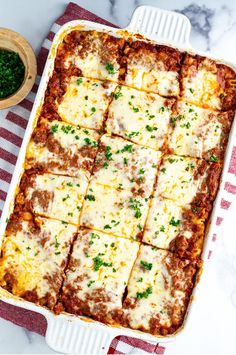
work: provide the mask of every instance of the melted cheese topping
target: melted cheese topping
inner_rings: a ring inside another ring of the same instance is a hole
[[[63,121],[70,123],[74,125],[80,125],[87,128],[98,129],[102,127],[105,112],[109,104],[110,96],[116,85],[117,84],[109,82],[103,83],[102,81],[96,80],[87,79],[82,77],[72,77],[62,101],[58,106],[58,113]]]
[[[123,86],[117,88],[113,99],[109,108],[108,120],[106,126],[108,133],[114,133],[119,135],[136,143],[158,150],[161,148],[165,140],[167,134],[170,115],[170,106],[172,101],[163,98],[156,94],[150,94]]]
[[[183,220],[182,215],[182,207],[179,206],[173,201],[159,197],[154,197],[152,200],[152,204],[150,208],[143,238],[144,242],[155,246],[161,248],[165,249],[169,249],[170,243],[179,233],[181,229]],[[185,235],[189,238],[193,233],[186,231]]]
[[[194,198],[196,194],[201,187],[202,183],[206,177],[206,173],[200,177],[194,178],[194,174],[198,166],[198,160],[191,158],[186,158],[180,157],[176,155],[167,155],[163,160],[160,170],[158,178],[158,183],[156,191],[157,195],[176,201],[181,205],[184,206],[190,203]]]
[[[184,91],[183,92],[183,97],[185,100],[195,104],[197,104],[203,107],[217,109],[221,110],[221,102],[220,97],[221,89],[217,79],[217,74],[213,74],[213,73],[203,68],[204,69],[198,69],[197,73],[191,76],[186,77],[182,79]]]
[[[148,198],[143,198],[139,196],[134,197],[131,192],[124,190],[119,190],[93,182],[91,182],[87,191],[87,194],[84,202],[80,220],[81,225],[93,228],[101,231],[110,233],[128,238],[135,239],[142,229],[148,212]]]
[[[107,135],[103,135],[100,142],[102,147],[96,157],[96,163],[99,169],[95,169],[93,180],[101,184],[117,188],[123,188],[130,191],[133,189],[142,191],[148,198],[152,191],[157,169],[161,156],[161,152],[157,152],[153,150],[133,144],[119,137],[111,137]]]
[[[178,78],[179,76],[177,72],[171,71],[167,71],[163,69],[145,67],[142,65],[138,65],[128,64],[127,69],[127,73],[125,78],[125,82],[128,86],[132,86],[135,88],[148,91],[157,93],[164,96],[177,96],[179,93],[179,85]]]
[[[94,53],[88,53],[86,57],[87,58],[82,58],[79,56],[75,56],[74,60],[74,64],[81,69],[83,74],[85,77],[101,79],[101,80],[105,80],[118,81],[119,71],[119,64],[115,61],[113,60],[106,63],[105,63],[101,60],[101,56],[97,53],[93,52]]]
[[[58,219],[70,223],[75,224],[79,224],[79,216],[87,186],[87,181],[80,179],[70,177],[47,174],[37,175],[33,186],[26,189],[26,199],[31,201],[31,203],[34,213],[44,216]]]
[[[220,147],[220,145],[223,127],[219,120],[219,113],[200,108],[184,102],[178,102],[177,111],[177,115],[171,119],[174,130],[169,141],[169,145],[175,154],[202,158],[206,156],[207,152],[214,148]]]
[[[93,165],[93,158],[90,157],[89,152],[90,148],[97,148],[99,136],[98,133],[93,130],[83,129],[82,128],[64,124],[63,122],[54,120],[54,121],[46,123],[55,141],[59,143],[61,148],[63,149],[63,153],[48,148],[47,144],[45,145],[35,143],[32,138],[27,148],[27,167],[31,167],[38,163],[45,164],[47,172],[59,174],[64,174],[89,179],[90,173],[86,168],[87,164]],[[76,163],[73,162],[76,157]],[[85,152],[87,149],[87,155]]]
[[[63,298],[66,294],[69,300],[71,298],[70,287],[77,291],[73,294],[76,299],[81,300],[88,305],[92,314],[96,314],[99,310],[99,303],[106,304],[107,311],[122,307],[122,297],[126,286],[128,282],[129,276],[139,248],[139,243],[122,238],[118,238],[93,230],[83,230],[79,232],[78,237],[73,246],[72,259],[66,274],[66,278],[63,289]],[[102,299],[98,302],[99,294],[101,297],[101,293],[106,296],[106,300]],[[80,303],[75,304],[75,308],[80,309]],[[124,253],[125,250],[129,250],[129,253]]]
[[[76,231],[76,227],[68,224],[65,225],[58,221],[41,218],[36,218],[36,223],[41,228],[37,231],[31,230],[29,222],[25,221],[22,222],[22,229],[13,234],[6,236],[3,242],[2,251],[3,256],[0,260],[0,282],[1,286],[6,286],[6,282],[4,278],[7,274],[11,275],[12,283],[12,294],[19,296],[23,295],[28,291],[36,291],[38,298],[42,298],[49,294],[54,300],[54,304],[56,301],[56,297],[62,282],[63,265],[65,266],[66,261],[73,235]]]
[[[130,326],[135,329],[142,328],[149,330],[150,328],[150,320],[159,318],[159,324],[168,327],[172,325],[176,306],[177,310],[177,321],[184,307],[185,293],[181,288],[181,285],[184,290],[184,285],[187,280],[183,277],[179,281],[179,289],[173,287],[173,279],[165,263],[172,259],[172,254],[165,251],[156,249],[146,245],[142,245],[140,249],[138,257],[133,268],[130,280],[128,286],[128,299],[135,303],[134,307],[128,309],[128,318]],[[179,267],[178,273],[182,273],[181,267]]]

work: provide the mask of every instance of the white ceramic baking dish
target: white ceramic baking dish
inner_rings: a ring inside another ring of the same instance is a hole
[[[70,22],[61,27],[54,39],[48,58],[30,117],[8,194],[2,215],[2,220],[0,228],[0,243],[2,241],[6,226],[6,221],[12,211],[16,189],[23,171],[23,166],[27,145],[31,136],[43,99],[48,80],[52,72],[57,47],[65,33],[74,28],[78,28],[86,30],[93,29],[111,33],[115,35],[140,34],[156,42],[176,47],[181,50],[193,51],[190,46],[189,41],[191,26],[189,21],[184,15],[148,6],[142,6],[137,8],[133,14],[130,24],[127,28],[120,30],[92,22],[79,20]],[[65,313],[57,316],[47,309],[15,297],[5,290],[0,287],[0,299],[7,303],[40,313],[46,317],[48,325],[46,335],[46,340],[49,346],[55,350],[63,353],[96,354],[106,354],[112,339],[119,335],[124,335],[139,338],[153,343],[164,342],[168,342],[176,338],[179,332],[173,335],[164,337],[155,337],[146,333],[125,328],[119,327],[108,326],[85,317],[78,317]],[[218,233],[216,222],[216,218],[222,215],[220,207],[220,202],[222,198],[229,200],[231,199],[230,195],[224,189],[225,180],[230,181],[227,173],[233,146],[236,142],[235,136],[236,130],[236,122],[234,122],[229,139],[220,187],[214,206],[205,241],[204,250],[202,255],[203,265],[203,269],[208,257],[209,251],[213,249],[212,242],[212,236]],[[196,297],[198,286],[198,281],[196,283],[181,331],[189,325],[193,304],[196,304]],[[230,66],[235,70],[235,65],[218,59],[218,61],[222,62]],[[206,55],[203,52],[197,54]]]

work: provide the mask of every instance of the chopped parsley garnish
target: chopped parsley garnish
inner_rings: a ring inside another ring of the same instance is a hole
[[[146,171],[142,168],[141,168],[138,173],[139,174],[144,174],[145,172]]]
[[[135,199],[131,198],[130,198],[129,202],[130,202],[129,208],[130,206],[130,208],[135,210],[135,218],[140,218],[142,215],[140,207],[142,206],[141,202]]]
[[[105,156],[107,160],[112,160],[112,156],[111,147],[110,146],[106,146],[105,152]]]
[[[153,126],[153,127],[149,125],[146,125],[146,129],[148,132],[152,132],[157,130],[158,128]]]
[[[114,67],[112,63],[108,62],[106,65],[106,67],[105,67],[109,74],[114,75],[116,72]]]
[[[160,171],[163,173],[166,173],[166,168],[162,168]]]
[[[57,235],[56,234],[54,238],[55,240],[55,248],[57,249],[60,245],[59,241],[58,243]]]
[[[159,111],[162,112],[166,111],[164,110],[166,109],[162,106]]]
[[[27,250],[31,250],[31,247],[27,246],[26,248]]]
[[[142,298],[146,298],[146,300],[151,293],[152,295],[152,287],[149,287],[145,290],[147,291],[141,292],[137,292],[136,297],[140,299]]]
[[[61,253],[62,252],[59,251],[55,252],[55,255],[60,255]]]
[[[68,199],[70,198],[69,194],[67,194],[66,197],[62,198],[63,203],[64,202]]]
[[[191,88],[189,88],[189,90],[193,95],[194,90]]]
[[[63,133],[67,134],[71,132],[72,134],[71,129],[72,131],[72,126],[66,125],[68,126],[62,125],[61,129],[63,132]]]
[[[11,95],[16,92],[21,85],[24,79],[25,73],[25,67],[23,62],[18,53],[4,49],[0,49],[0,99],[3,99]]]
[[[212,156],[211,154],[210,161],[213,162],[218,162],[218,158],[213,154]]]
[[[131,106],[131,108],[135,113],[139,112],[139,108],[138,107],[134,107],[131,101],[128,102],[129,106]],[[131,96],[131,98],[132,98],[132,97]]]
[[[175,226],[179,226],[180,224],[180,220],[175,219],[177,220],[174,219],[176,218],[172,217],[169,223],[170,225]]]
[[[88,100],[88,96],[87,95],[83,98],[86,100]]]
[[[117,92],[113,94],[113,95],[115,99],[116,100],[117,100],[121,97],[123,96],[123,95],[121,91],[121,87],[118,87],[118,88]]]
[[[56,124],[52,126],[51,127],[51,132],[53,133],[57,133],[58,131],[59,126],[60,125]]]
[[[142,276],[141,278],[138,279],[137,282],[142,282],[143,280]]]
[[[125,145],[123,149],[122,148],[121,153],[128,152],[132,153],[133,145]]]
[[[87,284],[87,287],[89,287],[94,283],[96,282],[94,280],[90,280]]]
[[[86,138],[88,137],[84,138],[84,142],[88,145],[91,145],[93,147],[97,147],[98,145],[99,144],[95,141],[91,141],[90,138]]]
[[[168,158],[169,163],[171,164],[175,162],[176,161],[178,160],[172,158]]]
[[[96,112],[96,108],[94,107],[92,107],[91,110],[92,113],[90,114],[92,115]]]
[[[193,207],[192,210],[193,213],[196,214],[199,212],[199,207]]]
[[[185,170],[188,171],[191,169],[192,171],[195,167],[193,163],[188,163],[188,164]]]
[[[151,264],[153,263],[149,263],[145,261],[141,260],[141,262],[140,262],[143,268],[147,270],[151,270],[153,265]]]
[[[137,226],[140,231],[142,230],[142,227],[139,223]]]
[[[112,227],[110,225],[106,224],[103,229],[112,229]]]
[[[94,267],[94,271],[98,271],[99,270],[101,266],[110,267],[112,267],[112,263],[108,263],[103,261],[100,256],[101,254],[100,255],[98,254],[94,259],[93,257]]]
[[[73,183],[72,182],[68,182],[66,185],[70,187],[74,186],[73,185]]]
[[[85,196],[85,200],[94,201],[95,201],[95,196],[91,194],[89,194]]]
[[[188,123],[185,123],[179,126],[182,128],[186,128],[189,129],[191,126],[190,122],[186,122]]]
[[[77,79],[77,85],[80,85],[83,81],[83,79],[81,77]]]
[[[165,228],[163,224],[160,228],[161,233],[162,232],[165,232]]]
[[[128,164],[128,159],[126,157],[123,159],[124,165],[126,165]]]
[[[177,118],[175,117],[171,117],[170,122],[171,123],[174,128],[176,125]]]
[[[103,166],[106,170],[108,168],[109,164],[106,162],[104,162]]]
[[[140,133],[141,132],[136,132],[134,131],[128,134],[124,134],[129,138],[130,138],[130,139],[139,135]]]

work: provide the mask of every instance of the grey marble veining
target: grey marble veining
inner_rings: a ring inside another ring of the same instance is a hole
[[[215,247],[214,256],[207,268],[199,285],[199,292],[197,296],[198,306],[193,310],[192,319],[185,332],[174,342],[167,345],[166,355],[236,355],[235,336],[236,302],[236,249],[235,224],[236,207],[234,202],[223,226]],[[125,27],[129,23],[132,13],[137,6],[144,5],[150,5],[169,10],[175,10],[189,17],[192,25],[192,29],[190,41],[194,49],[209,52],[216,56],[236,61],[236,48],[234,44],[236,36],[236,1],[228,0],[207,0],[203,1],[181,0],[177,1],[169,0],[72,0],[75,2],[118,26]],[[0,23],[2,27],[9,27],[23,34],[30,42],[35,50],[39,50],[43,40],[55,19],[61,15],[68,0],[42,0],[38,1],[26,0],[12,0],[8,2],[0,0]],[[18,327],[10,323],[0,319],[0,353],[38,353],[45,354],[54,352],[48,348],[43,337]],[[132,348],[129,353],[137,353]],[[0,119],[4,113],[0,111]]]

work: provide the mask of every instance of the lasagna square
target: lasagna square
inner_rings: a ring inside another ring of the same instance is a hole
[[[90,228],[99,230],[109,234],[113,234],[119,236],[136,240],[140,239],[140,238],[147,215],[148,211],[148,205],[149,199],[136,195],[129,191],[120,189],[120,190],[96,183],[92,181],[89,185],[81,213],[80,222],[81,226],[85,226]]]
[[[52,309],[56,303],[58,294],[63,280],[64,270],[66,266],[69,250],[77,228],[69,224],[66,225],[59,221],[39,217],[31,220],[24,220],[24,218],[13,214],[7,227],[5,239],[3,239],[2,250],[0,261],[0,285],[13,294],[35,303],[48,307]]]
[[[104,80],[117,81],[119,74],[121,50],[124,44],[124,39],[112,36],[106,33],[95,31],[75,31],[70,32],[64,39],[63,43],[59,47],[58,52],[58,56],[61,60],[62,64],[67,68],[70,66],[76,66],[81,72],[82,76]]]
[[[126,73],[122,75],[125,84],[132,87],[150,92],[154,92],[164,96],[178,96],[179,92],[179,75],[181,64],[181,60],[182,56],[180,52],[173,48],[161,45],[157,45],[140,41],[133,41],[127,44],[124,51],[125,55],[123,59],[123,71]]]
[[[197,55],[186,54],[181,71],[181,85],[182,89],[180,94],[183,99],[189,102],[205,108],[209,108],[223,111],[236,108],[236,88],[233,86],[231,81],[236,79],[236,73],[229,67],[223,64],[219,64],[211,59]]]
[[[157,150],[161,149],[165,142],[168,131],[170,117],[173,100],[169,100],[153,93],[148,93],[124,86],[119,86],[115,91],[112,101],[109,107],[108,115],[108,119],[106,123],[106,128],[108,133],[116,134],[130,140],[135,143]]]
[[[97,132],[93,130],[83,129],[79,127],[66,124],[60,121],[55,120],[51,122],[44,120],[43,119],[39,126],[35,129],[29,144],[27,148],[26,159],[27,168],[33,168],[52,173],[67,175],[88,179],[90,176],[97,150],[99,136]]]
[[[145,243],[155,246],[159,248],[173,251],[181,257],[192,259],[198,257],[201,253],[203,243],[205,227],[204,224],[204,216],[194,213],[188,205],[183,207],[178,205],[175,201],[156,196],[152,200],[151,205],[145,227],[145,229],[142,241]]]
[[[169,139],[169,148],[174,154],[194,157],[199,158],[203,158],[209,161],[215,162],[223,160],[232,121],[234,117],[233,111],[223,112],[219,112],[198,107],[183,101],[178,101],[174,106],[172,113],[171,122],[173,129],[173,131]]]
[[[102,128],[105,115],[107,109],[111,98],[111,93],[115,88],[116,84],[109,82],[103,82],[98,80],[81,77],[72,77],[67,85],[66,91],[61,100],[57,104],[58,113],[62,120],[70,124],[77,125],[87,128],[100,130]]]
[[[196,203],[201,204],[209,204],[215,197],[218,188],[220,176],[222,168],[221,164],[209,163],[204,160],[173,155],[167,155],[163,158],[158,175],[158,182],[156,190],[156,194],[168,199],[175,201],[181,206],[184,206],[188,204],[192,205]]]
[[[18,203],[19,209],[31,210],[35,214],[60,220],[64,222],[70,223],[78,225],[79,221],[80,212],[88,183],[84,180],[76,178],[49,174],[37,174],[30,172],[24,175],[21,182],[21,191],[16,198],[16,202]]]
[[[100,141],[99,147],[93,171],[93,180],[101,184],[112,187],[125,189],[133,192],[136,191],[138,195],[149,197],[152,192],[157,170],[161,157],[161,153],[148,148],[137,145],[118,137],[103,135]]]
[[[94,230],[84,229],[78,231],[78,237],[73,246],[73,250],[67,270],[61,298],[61,304],[66,312],[75,314],[91,316],[100,321],[111,323],[117,312],[120,312],[122,305],[122,300],[132,267],[136,258],[140,243],[122,238],[117,238]],[[129,253],[124,253],[125,250],[129,250]]]
[[[146,245],[141,245],[138,256],[135,262],[128,285],[128,294],[123,305],[124,312],[123,323],[134,329],[138,329],[157,335],[165,335],[173,333],[182,325],[187,308],[189,299],[193,286],[196,269],[196,265],[188,260],[181,260],[172,253]]]

